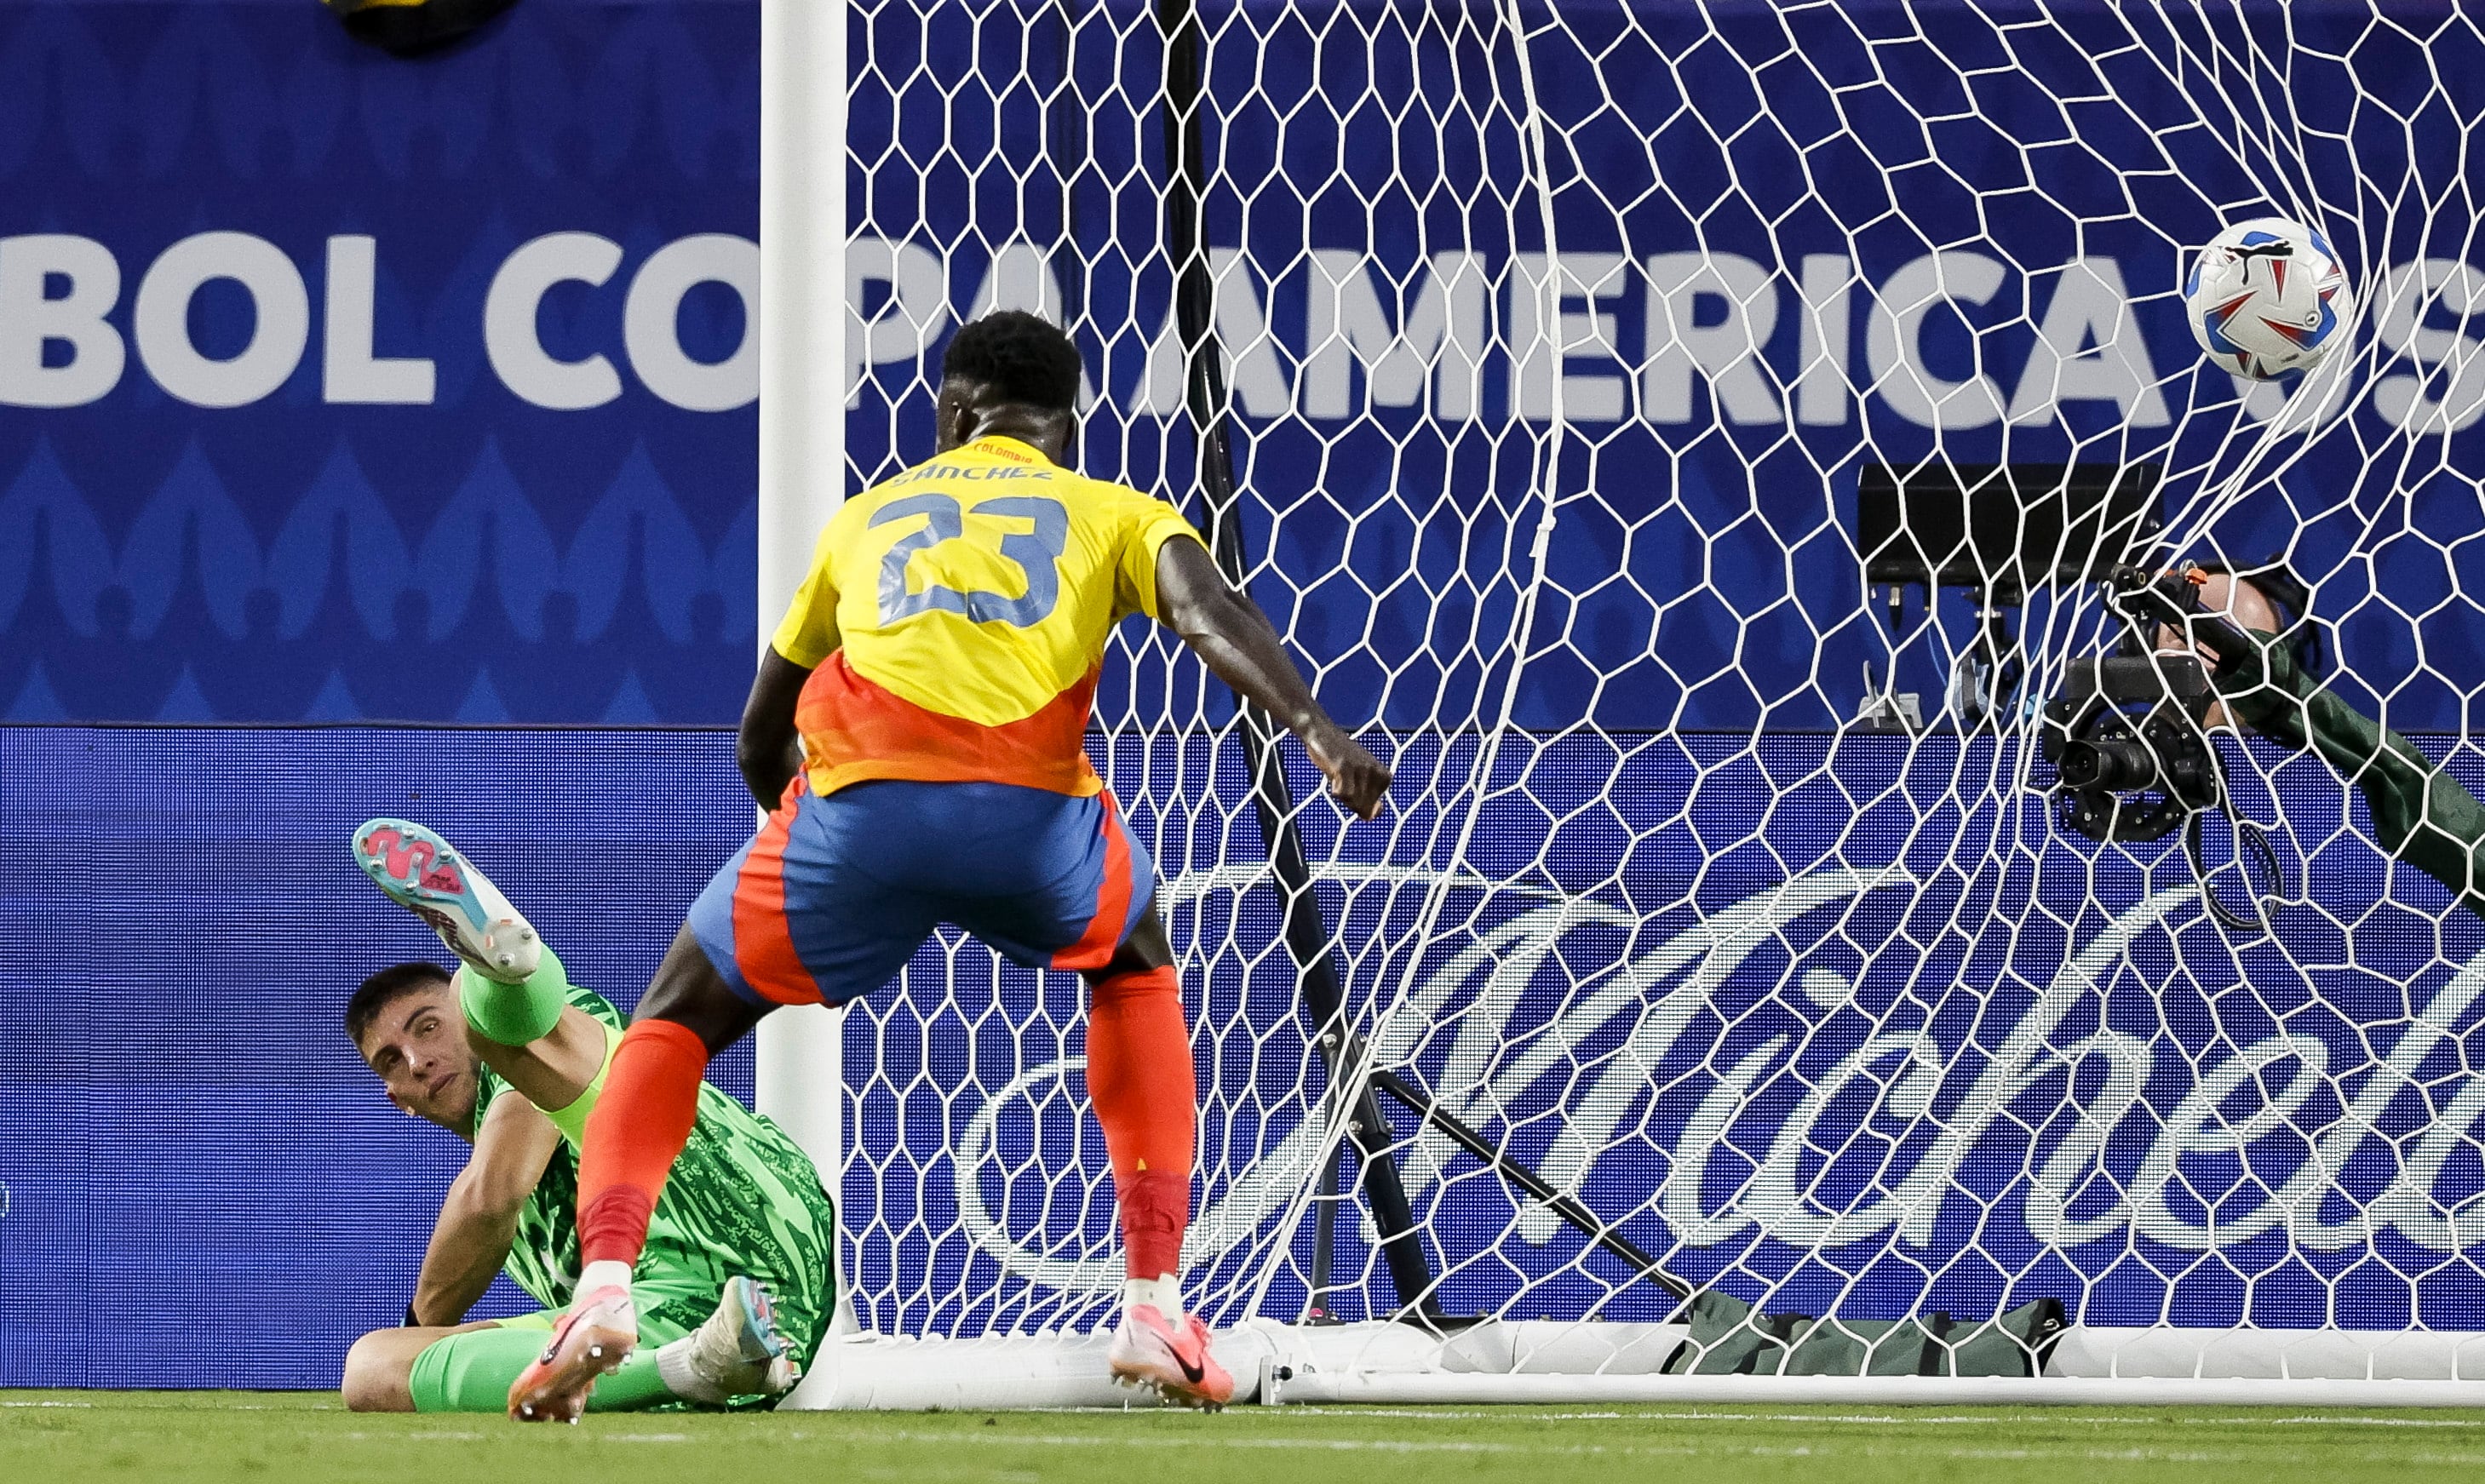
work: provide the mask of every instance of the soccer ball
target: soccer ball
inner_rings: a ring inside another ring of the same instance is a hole
[[[2183,295],[2194,336],[2214,362],[2228,370],[2256,380],[2314,368],[2342,338],[2354,306],[2338,257],[2320,232],[2282,218],[2262,218],[2230,225],[2200,251],[2185,280]]]

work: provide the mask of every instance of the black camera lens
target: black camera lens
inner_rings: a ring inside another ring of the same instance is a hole
[[[2077,789],[2098,788],[2097,775],[2105,761],[2094,743],[2083,741],[2068,741],[2061,747],[2058,768],[2062,785]]]
[[[2145,744],[2130,740],[2074,741],[2064,742],[2057,765],[2062,784],[2073,789],[2133,790],[2150,786],[2157,771]]]

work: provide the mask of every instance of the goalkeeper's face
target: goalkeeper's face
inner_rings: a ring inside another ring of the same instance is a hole
[[[451,990],[445,985],[438,988],[414,991],[391,1001],[371,1021],[358,1039],[358,1049],[383,1085],[391,1101],[404,1111],[469,1138],[478,1090],[478,1061],[467,1042],[463,1018]]]

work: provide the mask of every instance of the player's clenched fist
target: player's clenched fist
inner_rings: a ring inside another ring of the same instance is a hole
[[[1348,810],[1366,821],[1377,817],[1392,776],[1392,769],[1334,722],[1309,729],[1302,738],[1313,762],[1326,777],[1329,795]]]

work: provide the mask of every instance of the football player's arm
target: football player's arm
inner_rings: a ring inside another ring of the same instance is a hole
[[[1187,535],[1164,540],[1158,553],[1155,579],[1157,613],[1218,678],[1295,733],[1327,779],[1329,794],[1364,820],[1377,817],[1392,771],[1326,715],[1256,602],[1227,583],[1204,546]]]
[[[795,663],[772,646],[764,654],[738,728],[736,754],[738,768],[762,810],[774,810],[803,762],[795,717],[797,703],[813,668]]]
[[[737,732],[737,765],[761,810],[774,811],[803,762],[795,712],[809,675],[843,642],[836,616],[838,594],[832,572],[833,521],[816,544],[811,567],[762,658]]]
[[[422,1325],[456,1325],[489,1286],[510,1251],[521,1212],[561,1139],[548,1117],[522,1097],[496,1097],[477,1131],[473,1152],[445,1198],[423,1261],[409,1317]]]
[[[2374,842],[2385,854],[2432,876],[2469,911],[2485,918],[2485,804],[2402,735],[2355,709],[2320,681],[2298,668],[2291,649],[2243,629],[2247,649],[2222,658],[2215,678],[2230,708],[2254,728],[2291,749],[2314,749],[2366,798]]]

